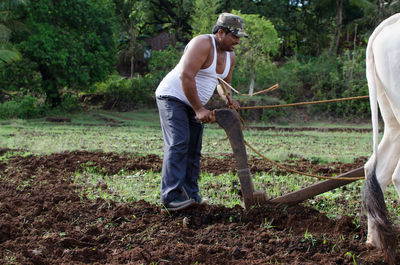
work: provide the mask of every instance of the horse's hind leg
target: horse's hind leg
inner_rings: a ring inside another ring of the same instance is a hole
[[[397,193],[400,199],[400,161],[399,161],[394,172],[392,176],[392,182],[394,185],[396,189]],[[400,150],[399,151],[400,153]]]
[[[379,145],[378,152],[378,161],[376,167],[376,172],[377,180],[382,191],[383,194],[386,189],[388,184],[390,184],[391,177],[399,181],[400,175],[400,141],[396,141],[396,139],[400,139],[400,126],[394,122],[390,127],[386,125],[384,135]],[[373,221],[372,222],[373,218],[367,213],[368,221],[368,232],[366,244],[374,247],[381,248],[382,246],[377,233],[377,229]],[[371,165],[372,158],[365,166],[367,172],[373,171],[373,165]],[[369,196],[373,196],[372,194]]]

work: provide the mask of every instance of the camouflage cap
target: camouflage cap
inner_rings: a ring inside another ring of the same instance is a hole
[[[221,13],[218,18],[217,23],[216,25],[225,27],[229,29],[232,33],[234,35],[238,37],[245,37],[247,38],[248,36],[244,30],[243,26],[244,22],[242,18],[236,15],[229,13]]]

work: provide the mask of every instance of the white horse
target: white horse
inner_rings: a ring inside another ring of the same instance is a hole
[[[397,237],[392,225],[388,218],[387,210],[383,194],[391,179],[400,196],[400,12],[383,21],[375,30],[370,37],[367,48],[366,72],[369,89],[372,120],[373,132],[373,154],[364,167],[366,179],[363,190],[363,204],[367,214],[368,222],[368,227],[367,244],[383,250],[386,255],[386,260],[391,264],[396,264],[396,257]],[[378,103],[384,123],[384,133],[378,148]]]

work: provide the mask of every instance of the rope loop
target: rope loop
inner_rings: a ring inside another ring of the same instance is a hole
[[[283,165],[268,158],[262,154],[252,146],[244,139],[245,144],[255,153],[261,157],[265,160],[279,168],[286,170],[286,171],[301,175],[312,177],[320,179],[331,180],[347,180],[351,181],[364,179],[364,177],[328,177],[311,174],[304,172],[289,168]],[[247,109],[274,108],[281,107],[285,107],[307,105],[325,103],[344,101],[351,100],[368,98],[370,96],[359,96],[355,97],[351,97],[338,99],[325,100],[306,102],[295,103],[289,104],[276,105],[262,106],[253,106],[241,107],[240,110]],[[233,106],[228,92],[227,91],[226,86],[240,95],[241,93],[235,89],[229,84],[225,80],[218,78],[220,84],[224,94],[228,102],[229,108],[236,110]],[[274,90],[280,85],[276,84],[268,89],[261,91],[257,92],[257,94]],[[242,125],[242,131],[245,127],[245,123],[242,117],[239,115]],[[244,95],[249,95],[247,94],[241,94]],[[256,93],[252,94],[255,95]]]

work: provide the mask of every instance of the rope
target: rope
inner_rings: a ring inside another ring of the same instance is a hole
[[[355,97],[350,97],[337,99],[323,100],[307,102],[294,103],[288,104],[273,105],[259,106],[245,106],[240,108],[241,110],[250,109],[266,109],[273,108],[286,107],[299,106],[326,103],[345,101],[369,98],[369,96],[357,96]],[[276,84],[267,89],[262,90],[254,93],[250,95],[251,94],[243,94],[239,92],[239,91],[235,89],[228,83],[224,80],[222,78],[218,77],[218,81],[224,86],[222,86],[226,97],[227,97],[229,104],[230,107],[231,105],[230,99],[227,96],[226,86],[227,86],[233,91],[240,95],[246,96],[250,96],[259,94],[272,91],[279,87],[279,84]]]
[[[272,91],[279,87],[279,84],[276,84],[267,89],[266,89],[256,92],[252,94],[243,94],[239,92],[239,91],[235,89],[228,83],[224,80],[222,78],[218,77],[219,82],[227,86],[232,90],[238,94],[241,95],[246,96],[250,96],[257,95],[263,93]]]
[[[334,180],[352,180],[350,181],[364,179],[364,177],[328,177],[316,175],[298,171],[299,170],[292,169],[287,167],[268,158],[262,154],[252,146],[245,140],[244,139],[245,144],[254,152],[265,160],[278,167],[287,171],[294,173],[311,177],[314,177],[319,179]]]
[[[229,86],[232,90],[237,91],[232,87],[224,80],[218,77],[218,80],[221,85],[221,86],[223,90],[224,95],[228,102],[229,108],[230,108],[236,111],[236,109],[234,107],[229,94],[227,91],[226,86]],[[245,128],[245,123],[243,118],[239,115],[240,120],[242,125],[242,130],[246,129]]]
[[[303,102],[287,104],[274,105],[258,106],[245,106],[240,108],[241,110],[248,109],[266,109],[282,107],[288,107],[297,106],[308,105],[324,103],[336,102],[352,100],[369,98],[369,96],[357,96],[355,97],[350,97],[337,99],[323,100],[307,102]]]
[[[234,89],[231,85],[221,78],[219,77],[217,77],[219,82],[221,83],[219,84],[223,84],[227,86],[232,90],[238,94],[241,94],[238,90]],[[223,91],[226,92],[226,90]]]
[[[318,179],[333,180],[347,180],[352,181],[364,179],[364,177],[328,177],[311,174],[303,172],[293,169],[287,167],[268,158],[262,154],[252,146],[244,139],[245,144],[254,152],[265,160],[276,166],[289,172],[295,173],[301,175],[318,178]],[[244,107],[239,108],[241,109],[260,108],[264,108],[283,107],[300,105],[315,104],[329,102],[336,102],[340,101],[357,99],[364,98],[368,98],[368,96],[360,96],[356,97],[345,98],[339,99],[325,100],[310,102],[306,102],[289,104],[281,105],[260,106]],[[233,105],[230,99],[229,94],[227,91],[226,86],[230,87],[230,89],[240,94],[240,93],[231,86],[224,80],[220,78],[218,78],[220,84],[223,90],[225,96],[228,102],[229,107],[234,110]],[[242,125],[242,131],[245,125],[243,118],[239,115]],[[274,89],[278,87],[278,83],[272,87],[276,86]],[[270,89],[273,87],[269,88]]]

